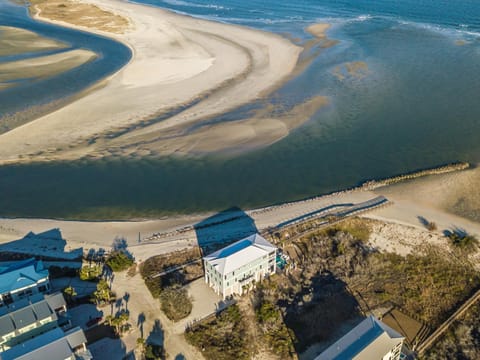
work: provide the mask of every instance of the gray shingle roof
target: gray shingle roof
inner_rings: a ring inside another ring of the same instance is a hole
[[[72,348],[75,348],[87,342],[85,335],[81,328],[77,327],[65,333],[66,338],[69,344]]]
[[[44,359],[55,360],[66,359],[72,356],[73,352],[69,345],[68,341],[65,339],[63,331],[59,328],[54,329],[22,343],[0,354],[0,360],[39,360]]]
[[[66,306],[66,303],[62,293],[59,292],[51,294],[45,295],[45,299],[48,303],[51,308],[55,310],[56,310],[62,307]]]
[[[21,329],[42,320],[52,317],[52,321],[57,321],[57,315],[48,302],[43,296],[36,296],[29,299],[24,299],[9,306],[1,307],[2,311],[0,317],[0,336],[3,336],[12,332],[12,331]]]

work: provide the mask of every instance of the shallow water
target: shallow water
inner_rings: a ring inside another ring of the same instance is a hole
[[[28,17],[25,7],[13,4],[5,0],[0,0],[0,25],[17,27],[29,30],[46,37],[61,41],[67,44],[67,48],[52,51],[29,53],[13,56],[0,57],[0,61],[12,61],[74,49],[82,48],[90,50],[98,54],[98,59],[60,75],[36,81],[24,81],[18,86],[0,92],[0,119],[5,115],[28,109],[73,95],[93,84],[100,79],[119,70],[122,66],[128,62],[131,56],[130,50],[122,44],[105,38],[44,23],[34,21]]]
[[[480,162],[480,146],[478,140],[480,129],[480,41],[477,32],[480,28],[480,3],[472,1],[366,1],[280,1],[272,2],[256,1],[242,2],[238,0],[210,2],[202,1],[150,0],[155,4],[199,16],[256,27],[307,39],[304,27],[315,22],[327,21],[335,24],[328,36],[340,40],[339,44],[322,52],[305,71],[274,93],[267,101],[291,106],[315,95],[329,96],[331,103],[285,139],[269,147],[231,158],[218,155],[187,159],[172,158],[84,161],[0,167],[0,213],[4,215],[110,218],[154,216],[164,213],[222,209],[236,205],[245,208],[298,199],[353,186],[368,179],[385,177],[458,160]],[[364,61],[368,66],[366,77],[349,76],[344,67],[346,62]],[[240,118],[254,105],[250,104],[215,120],[233,120]],[[342,81],[336,75],[338,68],[345,77]]]

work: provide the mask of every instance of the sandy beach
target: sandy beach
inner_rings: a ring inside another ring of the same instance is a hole
[[[133,54],[131,61],[120,71],[104,81],[104,86],[59,110],[10,131],[0,136],[0,164],[20,161],[79,158],[86,155],[101,156],[112,153],[148,155],[195,152],[195,135],[185,131],[187,127],[263,96],[279,86],[295,68],[301,48],[280,36],[247,28],[202,20],[176,14],[157,8],[116,0],[84,0],[100,8],[108,14],[128,19],[129,25],[122,31],[73,25],[63,21],[44,19],[40,11],[39,19],[94,32],[112,38],[129,46]],[[286,126],[283,121],[270,121],[267,125],[253,121],[242,127],[237,127],[233,133],[220,130],[206,142],[202,141],[201,150],[215,151],[227,146],[269,143],[284,136],[292,126]],[[146,120],[194,102],[195,104],[160,122],[146,124]],[[277,134],[262,141],[266,126],[267,131]],[[213,145],[220,137],[224,140],[217,146]],[[231,136],[232,144],[225,140],[225,136]]]
[[[315,198],[258,209],[244,210],[243,220],[229,222],[226,229],[231,234],[238,234],[238,238],[242,238],[242,232],[254,228],[260,231],[334,205],[350,203],[357,204],[374,198],[379,195],[384,195],[393,203],[389,206],[366,213],[360,216],[373,221],[372,246],[381,250],[406,254],[426,244],[438,245],[448,247],[449,242],[442,232],[459,228],[480,238],[480,223],[454,213],[439,205],[443,200],[452,198],[452,194],[447,192],[437,198],[437,204],[423,200],[419,194],[424,191],[422,184],[429,183],[429,190],[426,194],[437,193],[449,183],[451,177],[472,177],[472,169],[449,174],[437,175],[379,188],[374,191],[359,189],[332,194]],[[199,231],[192,228],[203,223],[217,213],[205,213],[180,216],[173,216],[156,220],[140,221],[72,221],[41,219],[10,219],[0,218],[0,243],[4,243],[22,238],[30,231],[37,233],[56,228],[60,229],[70,249],[82,247],[86,251],[91,248],[109,249],[116,238],[124,238],[127,242],[130,250],[140,262],[151,256],[197,245],[207,239],[221,242],[225,228],[215,226]],[[420,218],[436,223],[438,230],[428,231]],[[409,189],[407,193],[401,190],[405,187]],[[474,168],[473,174],[479,174]]]

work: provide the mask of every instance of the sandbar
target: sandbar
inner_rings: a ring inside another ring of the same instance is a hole
[[[295,68],[301,48],[278,35],[243,27],[203,20],[177,14],[158,8],[116,0],[84,0],[103,10],[128,19],[129,26],[124,33],[112,32],[46,19],[39,15],[41,19],[108,36],[125,44],[132,49],[133,56],[130,62],[118,72],[105,80],[105,85],[82,98],[54,112],[0,135],[0,164],[24,161],[57,159],[77,159],[87,155],[103,156],[113,149],[121,152],[125,147],[128,154],[135,150],[132,139],[136,140],[152,133],[169,131],[181,138],[186,127],[199,123],[246,103],[263,97],[284,82]],[[180,108],[185,109],[159,122],[148,122],[144,121]],[[179,148],[174,145],[159,154],[178,153]],[[154,155],[159,147],[156,143],[152,145]]]
[[[63,48],[65,48],[67,45],[61,42],[41,36],[31,31],[15,27],[4,26],[0,26],[0,56],[15,55],[26,53],[39,52]]]
[[[72,69],[96,58],[96,53],[82,49],[76,49],[55,54],[9,62],[0,63],[0,84],[11,81],[17,81],[21,79],[31,79],[31,80],[53,76]]]

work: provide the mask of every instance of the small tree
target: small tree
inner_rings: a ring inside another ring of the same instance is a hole
[[[102,272],[102,268],[101,265],[95,265],[91,266],[85,266],[81,268],[79,272],[79,276],[81,280],[88,281],[95,280],[99,278]]]
[[[104,302],[110,302],[112,294],[110,289],[106,280],[103,279],[98,282],[96,290],[93,293],[93,298],[96,304],[98,304]]]
[[[121,335],[123,331],[124,326],[127,324],[129,317],[129,313],[125,311],[122,311],[122,312],[118,314],[110,320],[110,324],[115,327],[115,330],[118,335]]]
[[[73,301],[73,299],[77,294],[75,290],[72,286],[69,286],[63,290],[63,292],[65,296],[68,303],[72,303]]]
[[[190,298],[187,293],[186,289],[175,286],[165,288],[160,295],[161,308],[165,314],[170,320],[177,321],[186,317],[190,314],[193,306]]]
[[[134,259],[125,252],[123,251],[118,250],[120,251],[114,251],[109,257],[106,261],[106,263],[114,272],[118,272],[126,270],[131,267],[134,263]]]

